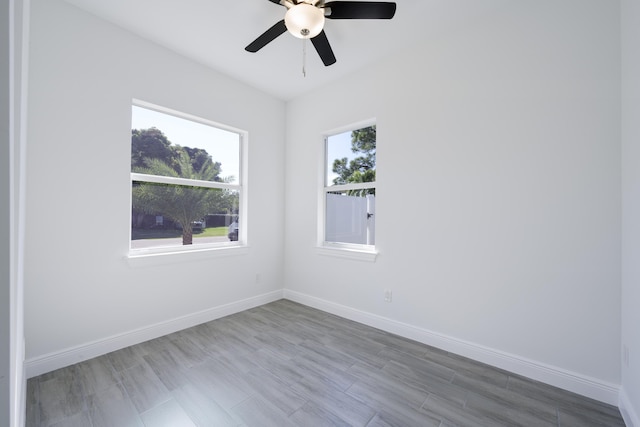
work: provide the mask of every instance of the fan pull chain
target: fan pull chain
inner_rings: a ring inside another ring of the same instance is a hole
[[[303,45],[302,71],[303,77],[306,77],[306,45],[307,39],[304,38],[302,39]]]

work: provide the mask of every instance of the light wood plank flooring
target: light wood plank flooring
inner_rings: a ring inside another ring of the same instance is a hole
[[[217,426],[366,426],[371,427],[394,426],[624,426],[619,409],[387,333],[285,300],[281,300],[33,378],[28,381],[27,426],[127,427],[132,426],[158,427]]]

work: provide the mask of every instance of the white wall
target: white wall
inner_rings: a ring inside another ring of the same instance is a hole
[[[616,401],[620,374],[620,85],[619,9],[616,3],[599,0],[569,0],[558,2],[505,2],[484,19],[451,28],[447,34],[429,34],[399,54],[318,91],[290,102],[287,107],[286,177],[286,193],[285,286],[297,298],[374,319],[423,331],[425,336],[445,337],[441,342],[464,343],[492,354],[520,363],[519,367],[533,366],[533,373],[553,372],[546,380],[607,401]],[[321,133],[374,117],[377,121],[377,246],[380,252],[375,264],[318,255],[315,247]],[[393,291],[393,303],[382,301],[386,287]]]
[[[621,9],[622,25],[622,190],[623,197],[622,222],[622,334],[623,353],[622,364],[622,405],[629,425],[640,426],[640,309],[640,264],[638,260],[640,256],[640,169],[638,162],[640,155],[640,2],[636,0],[623,0]],[[628,350],[628,363],[625,362],[624,347]]]
[[[142,337],[134,332],[186,317],[233,304],[282,290],[283,218],[284,103],[102,21],[59,0],[33,0],[31,24],[29,124],[25,293],[27,356],[30,376],[65,362],[65,351],[78,360],[92,355],[85,352],[102,351],[124,342],[116,337],[133,332],[131,340]],[[151,266],[131,265],[124,259],[128,251],[130,215],[130,114],[132,97],[249,131],[248,224],[251,229],[249,254],[214,258],[189,258],[174,262],[165,259]],[[110,338],[103,347],[95,344]]]

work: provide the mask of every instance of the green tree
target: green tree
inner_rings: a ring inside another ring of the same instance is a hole
[[[131,152],[131,164],[132,170],[135,168],[145,167],[147,159],[158,159],[173,167],[175,166],[177,157],[179,156],[174,147],[162,131],[154,127],[147,129],[132,129]]]
[[[162,184],[143,182],[138,182],[132,189],[133,206],[135,210],[150,214],[161,214],[179,223],[182,227],[182,237],[183,245],[189,245],[193,243],[193,233],[192,222],[203,218],[206,214],[224,209],[232,201],[233,197],[227,190],[169,184]],[[222,181],[218,175],[220,171],[220,163],[213,162],[209,157],[198,170],[194,168],[191,158],[186,150],[178,150],[179,154],[173,167],[159,158],[148,158],[144,160],[145,166],[132,168],[134,172],[160,176],[177,177],[195,180],[210,181]]]
[[[179,159],[184,151],[189,155],[190,161],[196,171],[201,170],[206,163],[211,161],[217,170],[216,177],[216,181],[222,180],[217,176],[221,171],[221,163],[213,161],[211,156],[206,150],[199,148],[184,147],[172,144],[163,132],[155,127],[145,129],[133,129],[131,145],[132,149],[131,156],[131,165],[132,169],[146,167],[148,159],[159,159],[181,174],[181,165]]]
[[[181,149],[185,151],[189,156],[192,165],[195,170],[199,170],[208,162],[212,162],[212,158],[205,149],[185,147],[176,146],[177,149]],[[213,162],[213,166],[217,169],[216,176],[216,181],[220,181],[220,179],[217,175],[220,173],[221,163],[217,162]]]
[[[336,185],[369,182],[375,182],[376,178],[376,125],[368,127],[352,131],[351,136],[351,148],[352,152],[362,154],[349,161],[346,157],[341,159],[335,159],[331,169],[338,175],[332,182]],[[348,193],[363,196],[367,194],[374,194],[374,190],[366,189],[368,190],[355,190]]]

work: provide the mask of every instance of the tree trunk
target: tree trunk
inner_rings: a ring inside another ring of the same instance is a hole
[[[183,225],[183,236],[182,234],[183,245],[191,245],[193,242],[193,233],[192,228],[190,223],[187,225]]]
[[[143,226],[145,214],[140,212],[135,212],[134,214],[135,222],[134,227],[137,228],[142,228]]]

